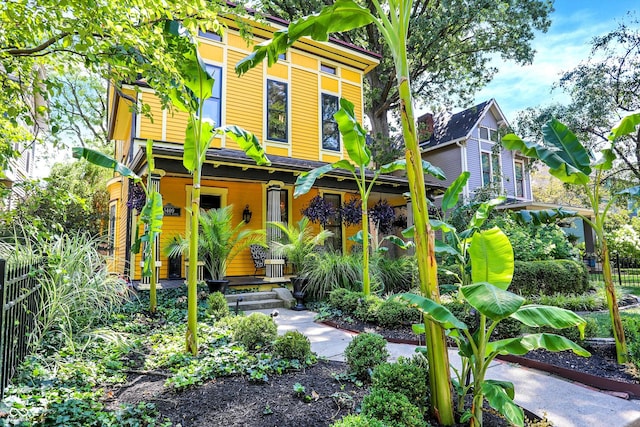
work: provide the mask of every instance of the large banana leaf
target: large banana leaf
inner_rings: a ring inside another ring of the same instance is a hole
[[[155,191],[150,193],[146,203],[142,209],[140,216],[140,223],[145,225],[145,234],[139,238],[141,242],[146,242],[144,254],[144,262],[142,275],[145,277],[150,277],[152,273],[152,266],[151,245],[155,242],[155,238],[160,235],[163,222],[163,207],[162,196],[159,192]]]
[[[280,54],[285,52],[295,41],[302,37],[307,36],[319,41],[327,41],[330,33],[348,31],[352,29],[365,26],[373,22],[375,18],[368,9],[351,0],[336,0],[333,5],[323,8],[321,12],[297,20],[289,24],[288,29],[277,31],[271,40],[260,44],[254,47],[254,52],[246,57],[236,64],[235,68],[237,75],[242,75],[262,62],[267,57],[269,67],[276,62]]]
[[[488,201],[482,203],[475,212],[469,224],[469,229],[480,228],[488,218],[489,214],[495,206],[502,204],[506,199],[503,195],[495,198]]]
[[[598,170],[607,171],[611,170],[613,167],[613,163],[616,158],[616,156],[612,149],[602,149],[595,160],[591,165],[594,169]]]
[[[456,230],[454,226],[450,224],[440,220],[431,219],[430,217],[429,222],[433,230],[438,230],[444,232],[455,232]]]
[[[511,316],[526,325],[532,327],[542,327],[546,326],[558,329],[562,329],[577,326],[583,335],[586,321],[572,311],[557,307],[540,305],[527,305],[522,307]]]
[[[635,113],[627,116],[622,119],[611,131],[611,133],[608,138],[613,141],[621,137],[636,132],[637,125],[640,125],[640,113]]]
[[[482,314],[495,321],[499,321],[515,313],[524,303],[525,299],[515,294],[497,287],[489,283],[474,283],[474,284],[461,287],[461,291],[468,303]]]
[[[237,143],[247,156],[254,160],[257,165],[270,165],[271,163],[266,154],[263,148],[254,134],[246,130],[235,125],[218,127],[217,131],[222,133]]]
[[[531,223],[536,225],[548,224],[564,218],[579,216],[576,211],[567,210],[563,208],[556,208],[554,209],[540,210],[532,211],[524,210],[513,212],[512,214],[516,221],[522,224],[526,224]]]
[[[136,182],[140,182],[141,178],[125,165],[116,161],[115,159],[100,152],[95,150],[83,147],[72,147],[72,154],[74,158],[84,158],[91,163],[103,167],[114,170],[114,171],[119,173],[125,177],[132,179]]]
[[[346,149],[349,157],[357,165],[364,168],[370,163],[371,157],[371,152],[366,143],[366,138],[367,132],[358,121],[355,115],[354,104],[344,98],[340,98],[340,109],[333,115],[336,121]]]
[[[198,166],[204,161],[203,157],[212,140],[216,134],[213,121],[209,120],[201,120],[200,135],[197,135],[199,119],[192,114],[188,122],[185,136],[183,160],[183,164],[186,169],[191,172],[195,171]]]
[[[355,169],[352,163],[347,160],[340,160],[340,161],[322,166],[301,174],[298,177],[295,184],[294,197],[306,194],[312,187],[316,180],[333,169],[340,168],[345,169],[355,174]]]
[[[503,354],[524,355],[530,351],[542,348],[553,352],[569,350],[580,356],[589,357],[590,353],[588,351],[572,341],[560,335],[545,333],[539,333],[537,334],[531,334],[520,337],[499,340],[488,343],[486,350],[487,355],[497,354]]]
[[[548,166],[550,174],[565,182],[571,184],[584,184],[588,182],[591,171],[588,153],[573,134],[561,123],[554,119],[546,123],[543,127],[543,133],[545,141],[550,147],[545,146],[538,143],[525,141],[514,134],[505,135],[502,139],[503,146],[510,150],[519,150],[523,155],[540,160]]]
[[[472,268],[472,282],[475,283],[487,282],[501,289],[506,290],[512,281],[514,269],[514,259],[513,250],[508,238],[499,228],[495,227],[494,228],[475,233],[471,239],[471,243],[468,251],[470,256]]]
[[[458,203],[460,194],[464,188],[471,174],[467,171],[465,171],[456,178],[449,186],[445,192],[443,196],[441,208],[444,212],[454,207]]]
[[[467,325],[458,319],[445,307],[432,300],[416,294],[410,293],[403,293],[392,296],[392,299],[399,299],[418,309],[429,319],[440,324],[444,329],[451,329],[455,328],[464,330],[468,329]]]
[[[515,394],[513,384],[508,382],[489,380],[485,380],[482,384],[482,390],[484,395],[490,406],[497,410],[501,414],[512,424],[518,426],[524,426],[524,413],[522,409],[514,403],[513,399]]]
[[[423,159],[422,162],[422,168],[424,172],[439,179],[440,180],[444,180],[447,178],[446,177],[443,171],[438,167],[433,165],[429,162]]]

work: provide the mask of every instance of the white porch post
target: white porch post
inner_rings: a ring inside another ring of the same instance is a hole
[[[150,193],[155,191],[160,192],[160,182],[161,178],[165,175],[165,171],[160,169],[156,169],[151,173],[151,177],[150,184],[148,190]],[[160,258],[159,236],[156,236],[154,240],[155,249],[156,257],[155,266],[156,272],[155,277],[159,282],[160,269],[162,265]],[[150,284],[150,277],[145,277],[141,275],[141,279],[140,283],[148,285]],[[141,274],[144,267],[144,259],[142,258],[140,262]],[[144,246],[142,249],[142,253],[144,253]],[[148,226],[145,225],[145,231]],[[160,283],[156,283],[157,286]],[[149,243],[144,243],[145,245]]]
[[[403,195],[405,199],[406,203],[407,217],[407,228],[408,228],[414,225],[412,202],[411,197],[409,193],[404,193]],[[412,257],[415,253],[415,249],[416,248],[412,247],[407,249],[406,254]]]
[[[281,237],[281,231],[273,227],[267,227],[267,242],[270,246],[268,250],[266,262],[266,281],[273,281],[282,280],[284,271],[284,260],[282,256],[276,255],[271,247],[270,241],[278,241]],[[280,197],[281,187],[284,183],[272,181],[267,184],[267,221],[281,222]]]

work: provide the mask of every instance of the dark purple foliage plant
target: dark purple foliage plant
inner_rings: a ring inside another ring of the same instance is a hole
[[[385,234],[389,234],[392,230],[393,224],[395,220],[395,213],[394,208],[390,206],[386,200],[379,200],[369,212],[369,215],[378,229],[380,233]]]
[[[130,186],[129,196],[127,202],[127,207],[130,209],[134,209],[140,212],[144,206],[146,202],[146,196],[144,190],[140,184],[134,184]]]
[[[320,223],[323,227],[326,226],[329,221],[335,218],[339,211],[329,202],[319,195],[310,200],[309,204],[301,210],[302,215],[307,216],[312,223]]]
[[[346,226],[357,225],[361,223],[362,219],[362,203],[361,199],[352,198],[348,201],[344,202],[339,211],[343,222]]]

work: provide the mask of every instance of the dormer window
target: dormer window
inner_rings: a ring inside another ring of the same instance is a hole
[[[336,67],[335,67],[322,63],[320,67],[320,71],[326,73],[334,75],[336,75],[337,71]]]
[[[486,127],[480,126],[479,131],[480,139],[495,142],[499,142],[499,135],[497,130]]]
[[[216,33],[212,32],[206,32],[199,30],[198,34],[199,36],[209,40],[220,42],[222,41],[222,36]]]

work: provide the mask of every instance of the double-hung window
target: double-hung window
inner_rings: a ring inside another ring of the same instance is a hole
[[[288,140],[288,83],[272,80],[267,80],[267,139],[272,141],[287,142]]]
[[[524,162],[520,160],[516,160],[514,163],[515,183],[515,192],[517,198],[525,198],[524,189]]]
[[[333,115],[339,110],[339,104],[338,97],[336,96],[323,93],[321,96],[322,126],[322,149],[336,151],[340,151],[340,136],[337,123]]]
[[[482,126],[479,129],[479,133],[480,139],[495,142],[499,142],[499,135],[497,130]]]
[[[482,181],[483,185],[487,185],[493,182],[499,182],[500,176],[500,160],[498,156],[493,154],[489,152],[482,152],[481,155]]]
[[[215,124],[216,128],[222,125],[221,120],[221,113],[222,107],[221,103],[222,89],[222,68],[211,64],[206,64],[206,70],[214,78],[214,83],[212,92],[212,96],[204,101],[203,112],[203,118],[211,119]]]

